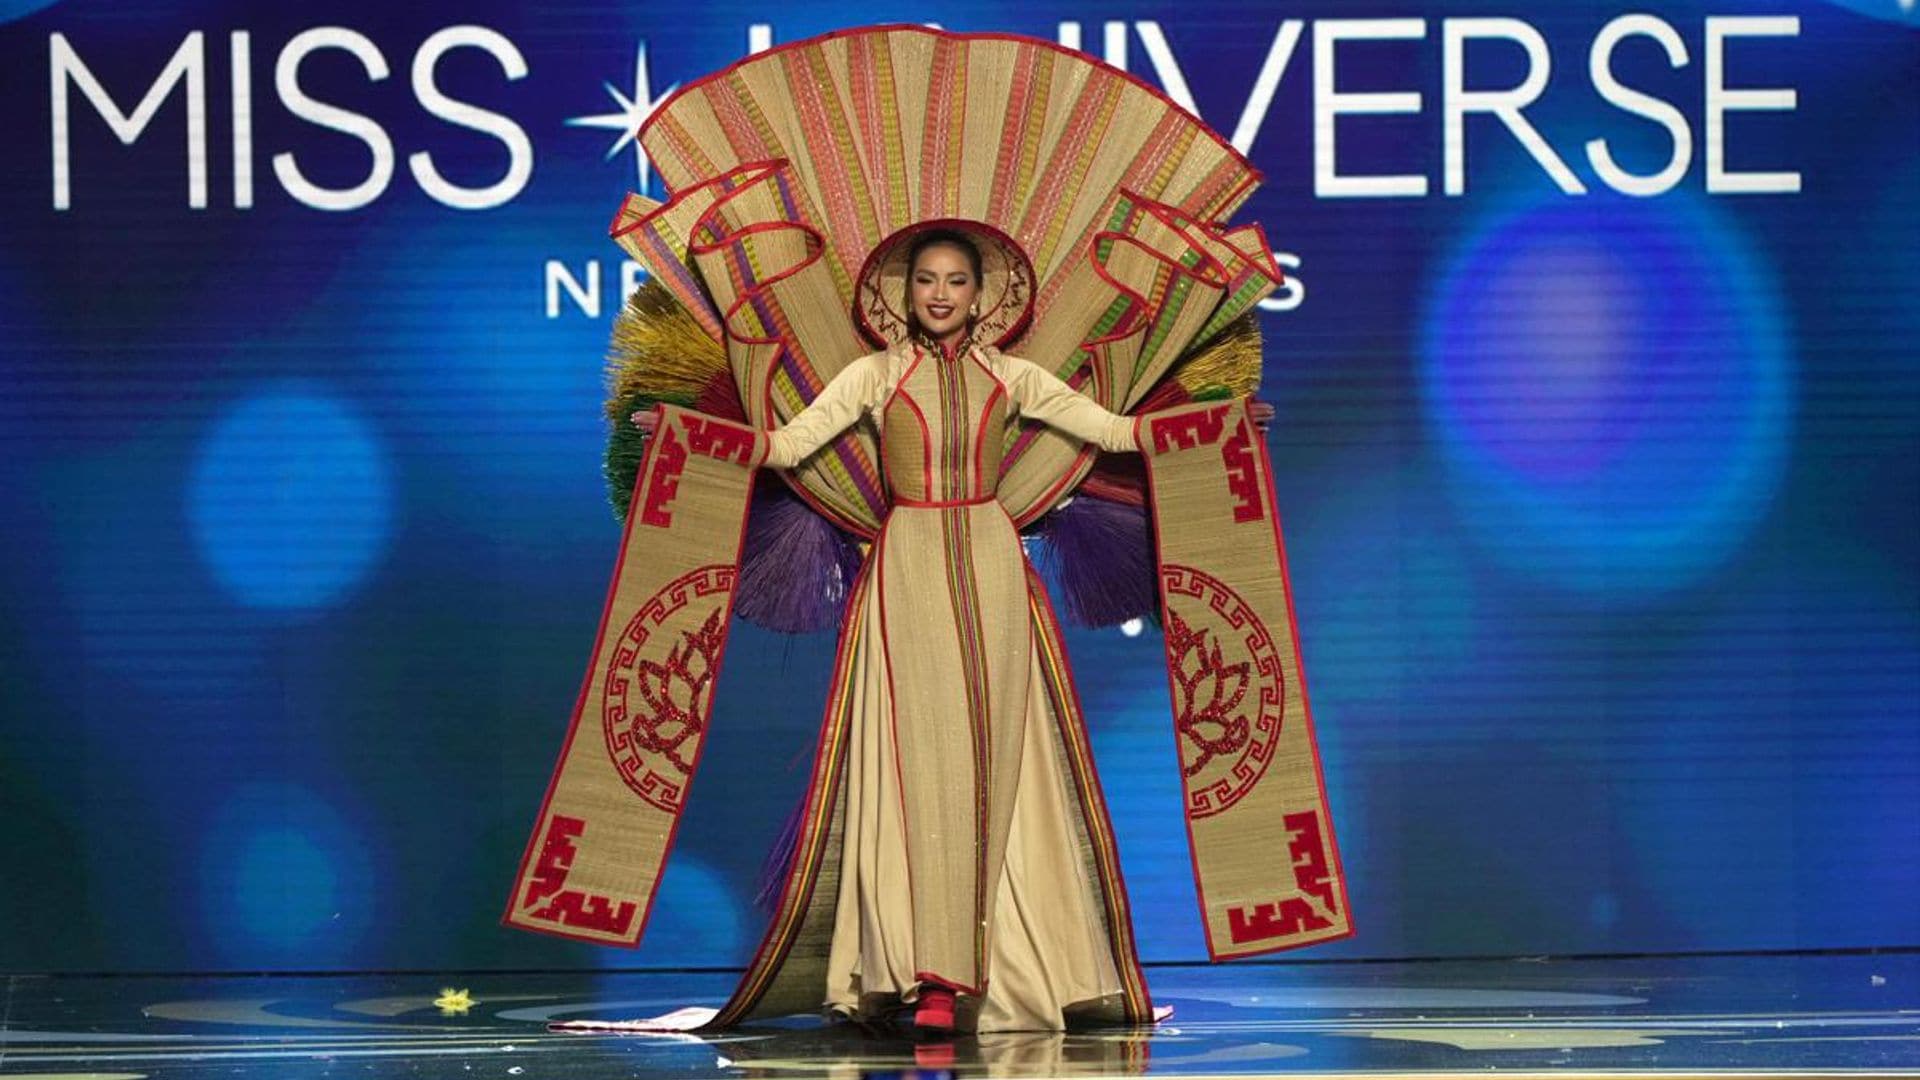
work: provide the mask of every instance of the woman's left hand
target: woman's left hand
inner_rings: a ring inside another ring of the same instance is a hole
[[[1264,434],[1268,427],[1275,413],[1274,407],[1269,403],[1259,399],[1255,399],[1249,402],[1249,414],[1257,429]]]

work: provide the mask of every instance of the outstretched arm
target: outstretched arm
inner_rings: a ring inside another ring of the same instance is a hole
[[[1001,354],[1003,382],[1022,415],[1040,421],[1110,452],[1129,452],[1137,450],[1134,433],[1137,418],[1112,413],[1038,365],[1022,358]]]
[[[877,402],[885,383],[884,354],[857,359],[833,378],[812,403],[778,429],[769,434],[769,447],[765,465],[777,468],[795,467],[848,427]]]
[[[781,428],[767,433],[768,451],[764,465],[777,468],[793,468],[850,425],[877,401],[885,387],[884,356],[874,356],[857,360],[841,371],[810,404]],[[655,411],[647,409],[634,412],[630,419],[646,436],[651,437],[656,429],[658,417]]]

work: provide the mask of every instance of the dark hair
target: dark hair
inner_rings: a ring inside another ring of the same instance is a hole
[[[968,257],[976,288],[983,284],[983,263],[979,248],[972,238],[958,230],[935,227],[920,233],[913,238],[908,249],[906,285],[906,295],[903,305],[907,314],[907,326],[909,333],[915,336],[925,336],[913,308],[911,295],[913,271],[923,251],[936,246],[951,246],[960,250]]]
[[[946,245],[958,248],[967,256],[977,285],[983,276],[981,252],[973,239],[961,231],[948,228],[931,228],[915,236],[909,247],[907,265],[910,276],[921,254],[930,247]]]

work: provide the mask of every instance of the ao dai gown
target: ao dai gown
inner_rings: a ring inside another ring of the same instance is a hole
[[[922,983],[940,983],[979,997],[977,1030],[1059,1030],[1073,1004],[1117,1000],[1127,966],[1137,973],[1122,890],[1088,869],[1086,804],[1061,756],[1072,751],[1055,728],[1029,607],[1033,581],[1014,524],[995,496],[1005,431],[1016,415],[1045,423],[1108,451],[1134,451],[1136,419],[1110,413],[1036,364],[989,349],[967,348],[950,355],[917,345],[857,359],[770,440],[766,465],[792,468],[863,416],[874,420],[891,507],[854,592],[834,686],[850,712],[837,894],[813,902],[835,904],[826,956],[825,1005],[842,1014],[864,1014],[891,1000],[913,1001]],[[1091,798],[1105,826],[1096,784]]]

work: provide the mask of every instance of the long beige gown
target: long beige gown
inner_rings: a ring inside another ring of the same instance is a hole
[[[817,1006],[856,1016],[915,999],[923,982],[939,982],[962,991],[962,1019],[981,1030],[1060,1030],[1071,1014],[1109,1021],[1143,1019],[1148,1010],[1116,857],[1051,610],[995,488],[1007,424],[1024,415],[1111,451],[1134,451],[1134,418],[1113,415],[1032,362],[979,348],[949,354],[915,345],[861,358],[842,371],[810,406],[771,436],[767,465],[791,468],[863,416],[879,427],[883,469],[893,505],[853,591],[795,873],[761,950],[722,1018],[729,1022],[799,1004],[812,982]]]

